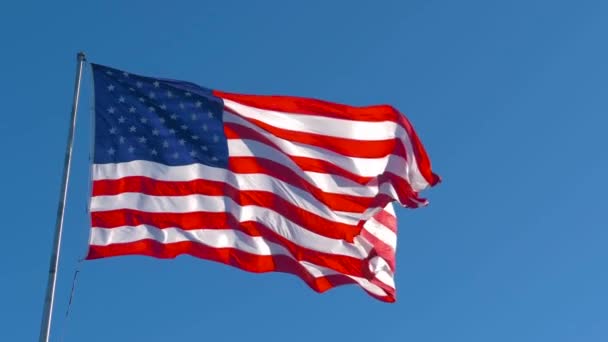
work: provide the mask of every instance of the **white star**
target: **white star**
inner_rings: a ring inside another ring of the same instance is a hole
[[[186,125],[182,125],[180,126],[182,130],[187,130],[188,128],[188,126]]]
[[[170,116],[170,117],[172,120],[176,120],[177,119],[177,115],[175,113]]]
[[[127,78],[129,77],[129,73],[127,72],[123,72],[123,76]]]
[[[210,159],[213,161],[218,161],[218,158],[214,156]]]
[[[135,126],[131,126],[129,129],[130,132],[135,132],[136,131],[136,127]]]
[[[194,112],[192,115],[191,113],[191,118],[193,121],[197,120],[197,116]]]
[[[167,140],[163,141],[162,145],[164,148],[168,148],[169,146],[169,144]]]
[[[185,107],[185,105],[184,104],[180,102],[179,105],[180,108],[184,109]]]
[[[137,81],[136,84],[137,88],[142,88],[143,84],[141,81]]]
[[[119,123],[124,123],[126,119],[124,118],[126,117],[122,116],[118,118]]]
[[[178,141],[180,145],[184,145],[185,144],[185,140],[183,139],[181,139]]]
[[[116,88],[115,87],[114,85],[110,85],[107,87],[108,91],[112,92],[110,91],[112,91]]]
[[[213,118],[214,117],[212,112],[211,111],[208,113],[208,117],[210,118]]]
[[[114,155],[115,151],[113,148],[111,148],[107,150],[108,154],[110,155]]]
[[[177,159],[179,156],[180,155],[176,152],[174,152],[172,156],[173,156],[174,159]]]
[[[197,101],[195,104],[196,107],[201,107],[202,103],[201,101]]]
[[[145,102],[145,98],[141,97],[140,97],[137,99],[141,102]]]
[[[158,83],[160,82],[157,81],[153,82],[154,87],[157,88],[158,88],[160,84]]]
[[[149,94],[149,98],[153,99],[154,97],[155,99],[155,93],[154,92],[150,92]]]
[[[136,110],[136,108],[132,106],[129,108],[129,112],[134,113]]]
[[[160,108],[163,110],[166,110],[167,108],[168,107],[164,104],[161,104]]]
[[[119,98],[119,102],[122,103],[126,102],[125,101],[125,97],[124,96],[120,96]]]
[[[122,136],[118,138],[120,139],[119,140],[120,144],[124,144],[126,139]]]
[[[191,93],[190,92],[186,92],[185,95],[186,97],[190,97],[191,95]]]
[[[148,111],[155,112],[156,108],[155,110],[155,107],[151,106],[147,108],[150,110]]]
[[[133,146],[129,146],[128,151],[131,153],[133,153],[135,149]]]
[[[117,132],[117,128],[115,127],[113,127],[109,130],[110,134],[116,134]]]
[[[167,91],[167,97],[171,98],[172,96],[173,98],[173,95],[171,91]]]
[[[205,132],[206,130],[207,132],[208,128],[207,124],[203,124],[203,125],[202,127]]]
[[[129,87],[129,90],[133,92],[135,91],[135,89],[131,87]]]
[[[108,113],[112,114],[115,113],[115,109],[114,107],[110,107],[107,109]]]
[[[176,130],[175,132],[175,129],[169,129],[170,134],[175,134]]]
[[[145,123],[147,123],[148,119],[144,117],[141,117],[140,120],[140,122]]]
[[[217,135],[213,135],[213,140],[214,142],[218,142],[219,140],[219,136]]]
[[[189,154],[193,157],[196,156],[197,152],[193,150],[193,152],[192,150]]]
[[[157,153],[156,149],[152,149],[150,153],[153,155],[157,155]]]
[[[113,73],[109,70],[105,72],[107,73],[106,74],[108,75],[112,75]]]
[[[160,117],[159,119],[160,123],[164,124],[166,120],[164,119],[166,118]]]
[[[193,135],[190,137],[194,140],[198,140],[199,138],[199,136],[197,135]]]
[[[204,145],[203,145],[201,146],[200,146],[202,150],[207,151],[208,151],[208,147]]]
[[[141,137],[137,140],[141,143],[146,143],[147,141],[147,139],[143,136]]]
[[[158,136],[159,135],[159,131],[158,129],[154,129],[152,132],[152,133],[154,136]]]

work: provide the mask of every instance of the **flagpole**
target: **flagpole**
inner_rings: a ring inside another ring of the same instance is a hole
[[[71,113],[71,117],[65,154],[63,174],[57,213],[56,225],[50,262],[46,293],[41,324],[39,342],[49,342],[56,283],[61,243],[65,206],[70,170],[77,111],[80,93],[80,87],[82,76],[83,68],[86,58],[83,52],[77,53],[77,64],[75,86],[73,98],[73,104]]]

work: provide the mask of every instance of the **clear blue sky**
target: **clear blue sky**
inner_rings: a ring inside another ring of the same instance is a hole
[[[417,1],[258,1],[99,1],[95,2],[5,1],[0,4],[0,89],[2,109],[0,124],[2,233],[0,299],[0,341],[31,341],[37,339],[56,209],[73,85],[76,51],[85,50],[89,60],[143,74],[188,80],[209,87],[236,92],[309,96],[356,105],[390,103],[409,115],[423,140],[443,183],[426,194],[432,205],[418,210],[399,210],[398,303],[387,304],[376,301],[354,286],[343,287],[318,295],[296,277],[283,274],[254,274],[186,256],[171,261],[135,256],[83,262],[69,321],[64,319],[74,268],[86,250],[88,234],[87,200],[91,110],[91,82],[88,68],[78,124],[59,282],[54,331],[55,341],[216,341],[342,341],[591,342],[608,340],[608,181],[608,133],[608,2],[603,0]]]

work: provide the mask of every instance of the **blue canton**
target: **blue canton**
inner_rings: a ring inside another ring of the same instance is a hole
[[[126,162],[136,160],[145,160],[173,166],[198,163],[219,167],[228,167],[228,148],[222,120],[223,106],[222,100],[212,95],[211,90],[186,82],[140,76],[104,66],[93,64],[93,69],[95,96],[95,137],[94,164]]]

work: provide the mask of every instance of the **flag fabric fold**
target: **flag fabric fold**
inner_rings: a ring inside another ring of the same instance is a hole
[[[308,98],[233,94],[204,88],[192,83],[137,75],[93,63],[95,102],[94,154],[92,170],[91,225],[88,259],[137,254],[170,259],[183,254],[228,264],[251,272],[284,272],[297,275],[316,291],[321,292],[342,284],[357,284],[374,297],[389,302],[395,301],[394,273],[397,226],[392,201],[414,209],[428,202],[418,195],[422,190],[438,183],[440,178],[432,172],[429,159],[421,142],[409,121],[391,106],[355,107]]]

